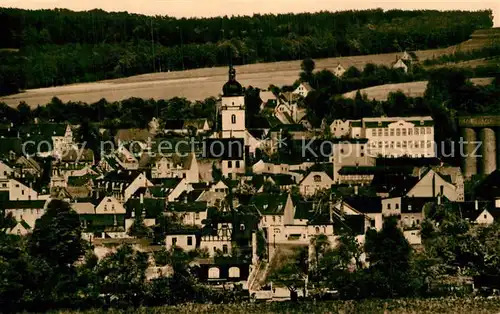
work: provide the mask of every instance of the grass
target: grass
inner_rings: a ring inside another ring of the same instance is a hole
[[[381,313],[396,313],[400,314],[419,313],[438,313],[442,314],[455,313],[468,313],[472,314],[481,313],[495,313],[500,311],[500,299],[468,298],[437,298],[435,299],[411,299],[344,301],[305,302],[293,303],[284,302],[264,303],[241,303],[217,305],[201,304],[188,304],[176,306],[152,307],[148,308],[144,307],[136,309],[120,310],[115,309],[105,310],[100,309],[87,311],[81,313],[95,314],[106,313],[112,314],[117,313],[174,313],[178,314],[189,313],[205,313],[244,314],[287,313],[340,313],[344,314],[357,313],[364,314]],[[70,311],[61,311],[56,313],[75,313]]]
[[[47,104],[53,97],[57,97],[64,101],[81,101],[89,103],[96,102],[105,97],[109,101],[117,101],[132,97],[162,99],[169,99],[176,96],[185,97],[191,100],[199,100],[220,94],[222,86],[227,80],[227,67],[214,67],[212,68],[195,69],[183,71],[154,73],[92,83],[78,84],[39,89],[28,90],[23,93],[2,97],[0,101],[12,106],[17,106],[21,100],[33,107]],[[290,85],[297,79],[300,68],[301,60],[280,62],[251,64],[236,67],[238,80],[244,85],[267,89],[270,84],[281,85]],[[333,70],[339,63],[346,68],[355,66],[361,69],[368,63],[391,65],[401,53],[380,54],[322,59],[316,60],[316,68]],[[434,58],[447,54],[481,48],[489,45],[491,41],[490,37],[495,37],[499,29],[479,30],[481,36],[473,35],[471,39],[460,44],[446,48],[417,51],[415,52],[420,61]]]
[[[395,84],[388,84],[376,86],[371,87],[360,90],[361,94],[366,94],[368,99],[370,100],[374,99],[380,101],[387,100],[389,93],[394,92],[401,91],[410,97],[419,97],[423,96],[427,86],[427,81],[420,81],[416,82],[412,82]],[[474,78],[470,80],[475,84],[478,85],[487,85],[492,82],[492,78]],[[352,91],[342,95],[346,98],[354,98],[357,91]]]

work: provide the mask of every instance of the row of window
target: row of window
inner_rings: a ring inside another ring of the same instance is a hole
[[[423,148],[428,147],[426,148],[431,148],[433,144],[432,145],[433,141],[408,141],[404,140],[406,141],[371,141],[370,144],[371,147],[386,148]]]
[[[406,136],[419,135],[432,134],[432,128],[430,127],[417,127],[413,128],[375,128],[371,130],[371,135],[374,136]]]

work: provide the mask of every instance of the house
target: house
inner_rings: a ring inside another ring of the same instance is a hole
[[[115,197],[104,197],[104,198],[91,201],[86,201],[74,203],[71,204],[72,207],[78,214],[83,228],[82,237],[90,241],[94,238],[127,238],[125,226],[125,219],[126,211],[123,205]]]
[[[202,233],[200,245],[200,249],[208,251],[211,257],[215,257],[215,256],[220,254],[225,255],[229,255],[232,249],[232,237],[233,227],[232,223],[226,221],[217,223],[215,230],[211,229],[205,229]]]
[[[25,146],[27,153],[32,154],[50,155],[59,156],[66,150],[71,149],[75,144],[73,138],[73,132],[70,125],[66,124],[48,123],[34,123],[36,124],[22,125],[19,129],[19,135],[23,140],[23,145]],[[42,153],[42,146],[44,151]]]
[[[165,241],[166,249],[169,250],[175,247],[180,248],[184,251],[187,252],[194,250],[199,247],[200,237],[200,230],[195,228],[183,228],[179,229],[167,230],[166,235]]]
[[[330,132],[334,138],[338,138],[347,137],[350,135],[351,131],[350,126],[351,124],[351,120],[342,120],[338,119],[333,121],[330,125]]]
[[[144,173],[136,171],[125,171],[117,170],[119,171],[110,172],[103,176],[98,178],[95,180],[97,184],[96,190],[107,195],[113,196],[120,201],[124,203],[140,188],[143,187],[153,186],[154,184],[148,179]]]
[[[4,179],[15,176],[14,175],[14,168],[10,166],[7,162],[3,161],[0,161],[0,179]]]
[[[119,146],[125,143],[135,142],[138,143],[138,142],[147,143],[151,141],[155,136],[155,134],[151,132],[147,129],[141,129],[133,128],[129,129],[118,129],[114,138],[115,142]]]
[[[297,88],[292,92],[292,94],[299,95],[305,98],[310,92],[314,90],[307,82],[301,82]]]
[[[300,123],[302,119],[306,116],[306,109],[299,107],[299,100],[297,94],[289,93],[282,93],[279,98],[279,102],[274,111],[274,115],[281,123],[286,124],[293,124]]]
[[[261,112],[264,108],[268,107],[275,108],[278,102],[278,99],[274,94],[272,91],[261,91],[259,95],[262,102],[261,103],[260,108]]]
[[[13,227],[12,228],[7,230],[8,235],[9,234],[21,236],[24,236],[32,232],[33,228],[23,220],[19,221],[21,222],[17,222],[17,224]]]
[[[370,227],[374,228],[378,230],[382,229],[383,222],[382,207],[381,197],[363,197],[357,196],[355,197],[349,197],[344,199],[344,204],[346,204],[357,212],[362,214],[369,218],[370,223]]]
[[[198,162],[195,153],[191,153],[186,156],[182,157],[176,154],[171,156],[161,156],[155,159],[152,164],[151,171],[151,175],[153,179],[160,178],[185,178],[188,183],[199,183],[200,177]]]
[[[343,76],[343,75],[346,71],[346,69],[339,63],[335,69],[333,70],[333,74],[337,77],[339,78]]]
[[[411,58],[410,54],[408,54],[406,50],[405,50],[401,58],[400,59],[404,61],[409,61],[411,62],[412,60],[412,56]]]
[[[9,200],[14,201],[29,201],[34,200],[32,201],[38,200],[38,192],[22,183],[19,178],[19,180],[4,178],[0,178],[0,192],[4,191],[9,193]]]
[[[333,150],[333,155],[332,159],[333,165],[332,174],[334,183],[337,184],[343,183],[343,181],[350,175],[345,168],[343,174],[339,173],[342,168],[346,167],[370,167],[375,165],[375,159],[369,154],[368,147],[368,141],[365,139],[346,139],[344,140],[336,140],[332,142],[334,143]],[[351,169],[353,168],[346,168]]]
[[[402,59],[398,59],[398,61],[397,62],[393,64],[392,68],[395,69],[402,69],[406,74],[408,71],[408,66],[404,63]]]
[[[323,190],[329,190],[334,183],[334,181],[332,177],[332,173],[328,170],[314,170],[314,166],[311,171],[305,176],[299,184],[299,190],[302,195],[307,196],[312,196],[316,193]]]
[[[454,202],[458,200],[460,195],[462,192],[454,185],[450,181],[449,176],[448,178],[438,174],[434,170],[430,169],[427,173],[422,176],[419,180],[406,194],[406,196],[411,197],[431,197],[436,198],[439,196],[445,197],[449,200]]]
[[[164,133],[172,133],[185,135],[189,135],[193,134],[196,135],[210,132],[211,130],[210,126],[207,119],[190,119],[186,120],[165,120]]]
[[[42,174],[42,169],[39,163],[31,157],[21,156],[15,161],[15,162],[13,166],[17,170],[19,174],[24,175],[28,174],[36,177],[40,177]]]
[[[166,207],[166,215],[175,215],[181,220],[183,225],[190,226],[197,226],[201,227],[204,225],[203,222],[206,218],[207,220],[208,210],[207,203],[198,201],[192,202],[187,202],[182,201],[178,202],[169,202]]]
[[[14,201],[2,201],[2,204],[0,204],[0,209],[3,209],[4,215],[6,216],[10,214],[17,222],[22,224],[27,229],[34,229],[37,219],[41,218],[45,211],[47,200],[16,200]]]

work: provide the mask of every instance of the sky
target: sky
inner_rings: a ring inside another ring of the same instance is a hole
[[[12,7],[30,9],[38,9],[65,8],[77,11],[98,8],[108,11],[125,11],[150,15],[166,15],[178,17],[206,17],[224,15],[251,15],[255,13],[285,13],[314,12],[322,10],[337,11],[355,9],[359,10],[376,8],[389,9],[426,9],[449,10],[471,10],[492,9],[494,14],[494,23],[496,27],[500,27],[500,0],[382,0],[378,1],[368,0],[345,0],[341,1],[329,0],[0,0],[0,7]]]

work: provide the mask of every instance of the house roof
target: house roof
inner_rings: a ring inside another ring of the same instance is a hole
[[[115,136],[115,140],[118,141],[118,140],[123,142],[136,141],[142,141],[146,142],[149,138],[150,139],[154,138],[154,135],[150,133],[147,129],[142,129],[133,128],[129,129],[122,129],[118,130]]]
[[[79,215],[84,214],[95,214],[95,206],[93,203],[89,202],[78,202],[76,203],[72,203],[71,206],[75,212],[76,211]]]
[[[402,157],[398,158],[376,158],[376,166],[387,167],[416,167],[433,166],[437,166],[441,164],[441,161],[437,158],[419,158]]]
[[[277,100],[277,98],[272,91],[261,91],[260,94],[260,98],[264,104],[271,100]]]
[[[207,210],[207,203],[205,202],[187,202],[182,201],[178,202],[172,202],[168,203],[167,207],[167,211],[176,212],[202,212],[206,210]]]
[[[275,182],[276,185],[281,186],[288,186],[296,184],[294,176],[285,174],[273,174],[275,175],[267,176],[265,177],[270,178]]]
[[[0,203],[0,208],[7,209],[43,209],[45,205],[46,200],[22,200],[18,201],[7,201]]]
[[[353,208],[358,211],[362,213],[368,214],[369,213],[381,213],[382,211],[381,197],[350,197],[344,199],[345,203],[346,203]]]
[[[171,189],[176,187],[182,180],[182,178],[156,178],[149,180],[156,186],[162,186],[160,187]]]
[[[165,120],[165,130],[185,130],[189,128],[189,127],[193,127],[197,129],[197,130],[201,130],[204,129],[207,119],[187,119],[186,120],[180,119],[169,119]]]
[[[63,152],[62,158],[61,161],[64,162],[93,162],[94,160],[94,154],[92,150],[88,149],[81,150],[71,149],[71,150]]]
[[[129,182],[130,183],[141,174],[141,172],[134,170],[119,170],[117,171],[113,171],[109,172],[101,179],[96,179],[99,180],[108,181],[112,181]]]
[[[360,235],[365,233],[365,222],[366,218],[362,215],[345,215],[341,216],[333,215],[333,220],[334,232],[339,235],[347,233],[356,235]]]
[[[370,118],[363,118],[362,121],[366,129],[367,128],[376,128],[387,127],[391,124],[399,121],[403,121],[415,124],[416,127],[434,126],[434,122],[431,116],[413,116],[411,117],[392,117]]]
[[[500,197],[500,170],[495,170],[489,175],[476,187],[475,191],[477,196],[483,199],[488,200],[493,200]]]
[[[416,177],[411,176],[406,174],[382,173],[377,173],[372,181],[371,185],[375,188],[377,193],[389,193],[390,196],[402,196],[409,192],[420,180]]]
[[[127,214],[130,218],[132,212],[134,212],[136,216],[141,215],[145,211],[146,218],[155,218],[159,215],[165,211],[166,205],[165,199],[143,198],[142,205],[140,199],[136,198],[131,198],[125,203],[124,207],[126,208]]]
[[[280,215],[284,213],[284,211],[288,195],[284,193],[279,195],[266,193],[258,193],[253,195],[253,196],[250,200],[249,205],[256,207],[261,214],[266,215]]]
[[[437,199],[433,198],[429,198],[425,197],[426,198],[414,197],[403,197],[401,200],[401,213],[422,213],[426,204],[431,203],[435,203]]]
[[[87,174],[83,176],[69,176],[67,180],[68,185],[73,186],[83,186],[91,181],[97,177],[97,176],[89,174]]]
[[[310,85],[308,82],[301,82],[300,85],[302,85],[308,92],[314,90]]]

